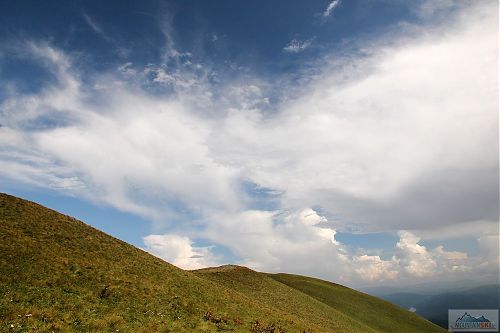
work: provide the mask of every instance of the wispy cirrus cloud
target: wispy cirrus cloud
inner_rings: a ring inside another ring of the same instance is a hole
[[[100,26],[90,17],[87,13],[83,12],[82,15],[89,27],[96,33],[102,35],[104,34],[104,32]]]
[[[322,14],[325,18],[330,16],[340,5],[341,4],[341,0],[332,0]]]
[[[91,17],[88,13],[84,12],[82,12],[82,16],[87,24],[92,30],[97,35],[104,40],[109,43],[113,45],[117,49],[118,53],[125,54],[127,51],[124,49],[103,29],[100,24],[97,23],[95,19]]]

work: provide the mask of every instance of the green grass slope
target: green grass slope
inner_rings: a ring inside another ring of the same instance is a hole
[[[309,296],[271,278],[266,274],[253,271],[245,267],[235,266],[230,265],[215,268],[211,268],[193,271],[199,276],[223,285],[231,289],[249,296],[267,305],[292,314],[294,318],[306,318],[310,321],[319,325],[323,331],[332,332],[377,332],[363,323],[353,319],[347,314],[342,313],[331,307]]]
[[[288,274],[269,274],[256,272],[244,267],[228,265],[220,267],[203,269],[194,271],[197,275],[247,295],[267,305],[277,307],[292,314],[296,318],[306,318],[315,323],[319,323],[323,331],[334,332],[354,331],[359,332],[445,332],[442,328],[404,309],[369,295],[332,283],[313,278]]]
[[[268,274],[269,277],[281,283],[297,290],[349,316],[353,319],[358,321],[380,332],[442,332],[443,329],[432,323],[423,319],[415,314],[386,301],[377,298],[337,284],[309,277],[287,274]]]
[[[216,332],[221,331],[244,332],[365,332],[384,331],[341,307],[337,308],[315,297],[277,280],[275,276],[255,272],[245,268],[230,266],[224,268],[192,272],[182,270],[72,218],[31,202],[0,193],[0,332]],[[424,328],[422,332],[440,331],[421,319],[400,309],[391,314],[406,321],[406,315]],[[387,328],[387,332],[405,332],[401,322]],[[358,309],[373,311],[361,303],[366,299],[360,298]],[[381,316],[388,316],[381,308],[377,313]]]
[[[255,322],[282,327],[285,332],[296,332],[319,328],[306,320],[293,318],[285,313],[215,283],[199,278],[194,274],[180,269],[70,217],[33,203],[0,193],[0,332],[216,332],[222,330],[229,330],[237,332],[261,332],[260,327]]]

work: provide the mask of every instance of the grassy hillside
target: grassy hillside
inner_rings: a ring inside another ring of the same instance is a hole
[[[234,266],[224,266],[217,268],[211,268],[194,271],[198,275],[228,287],[238,292],[243,293],[269,306],[274,306],[287,311],[297,318],[307,318],[313,322],[320,323],[323,329],[330,332],[339,332],[353,329],[360,332],[442,332],[442,329],[412,313],[390,303],[351,289],[332,283],[308,277],[286,274],[273,274],[259,273],[244,267]]]
[[[279,325],[289,332],[304,330],[314,326],[305,321],[295,320],[284,313],[258,303],[252,299],[178,268],[125,243],[96,230],[81,222],[36,204],[0,193],[0,331],[25,332],[117,332],[214,332],[220,329],[231,329],[248,333],[256,319],[263,323]]]
[[[333,332],[350,331],[352,330],[360,332],[376,332],[371,327],[359,321],[354,320],[347,314],[342,313],[331,307],[295,289],[289,287],[284,284],[274,280],[264,273],[259,273],[244,267],[234,266],[225,266],[218,268],[211,268],[195,271],[196,274],[212,281],[225,285],[231,289],[249,296],[271,307],[275,307],[292,314],[294,318],[305,318],[314,323],[321,323],[321,327],[326,331]]]
[[[219,270],[231,273],[221,275],[204,272],[190,272],[182,270],[72,218],[30,202],[0,193],[0,332],[213,332],[229,330],[235,332],[373,332],[377,327],[367,325],[353,314],[340,311],[266,275],[243,268]],[[431,332],[440,330],[417,317],[410,317]],[[392,313],[404,319],[407,313],[401,309]],[[387,316],[381,308],[378,313],[381,317]],[[396,326],[389,331],[402,331]]]
[[[380,332],[392,332],[396,326],[399,332],[431,332],[440,331],[442,330],[430,322],[423,320],[417,315],[383,300],[351,289],[337,284],[309,277],[287,274],[268,274],[269,277],[286,285],[300,291],[350,317]]]

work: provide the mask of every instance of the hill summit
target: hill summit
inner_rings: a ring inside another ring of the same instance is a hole
[[[281,333],[292,332],[444,332],[441,328],[408,311],[381,300],[339,285],[316,279],[288,274],[268,274],[256,272],[245,267],[230,265],[193,271],[185,271],[145,252],[99,231],[73,218],[28,201],[5,194],[0,194],[0,331],[5,332],[216,332],[220,331]]]

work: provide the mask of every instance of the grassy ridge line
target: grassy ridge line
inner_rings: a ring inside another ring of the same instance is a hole
[[[15,332],[215,332],[221,329],[230,329],[236,332],[249,332],[255,320],[280,325],[288,332],[299,332],[303,330],[321,331],[316,324],[300,318],[294,318],[278,308],[267,306],[256,300],[213,282],[198,277],[194,274],[180,269],[70,217],[63,215],[34,203],[0,193],[0,331]],[[208,311],[214,315],[207,318],[203,315]]]
[[[386,301],[377,298],[357,291],[337,284],[322,280],[303,276],[282,273],[280,274],[267,274],[273,279],[302,292],[331,307],[369,325],[373,328],[381,332],[393,332],[397,326],[399,332],[446,332],[442,328],[422,318],[417,315]]]
[[[296,318],[306,318],[311,322],[318,323],[321,327],[320,331],[325,332],[378,332],[364,323],[353,318],[293,288],[274,280],[264,273],[256,272],[245,267],[229,265],[220,267],[203,269],[194,271],[197,275],[216,282],[229,288],[258,300],[262,303],[279,308],[291,314]]]

